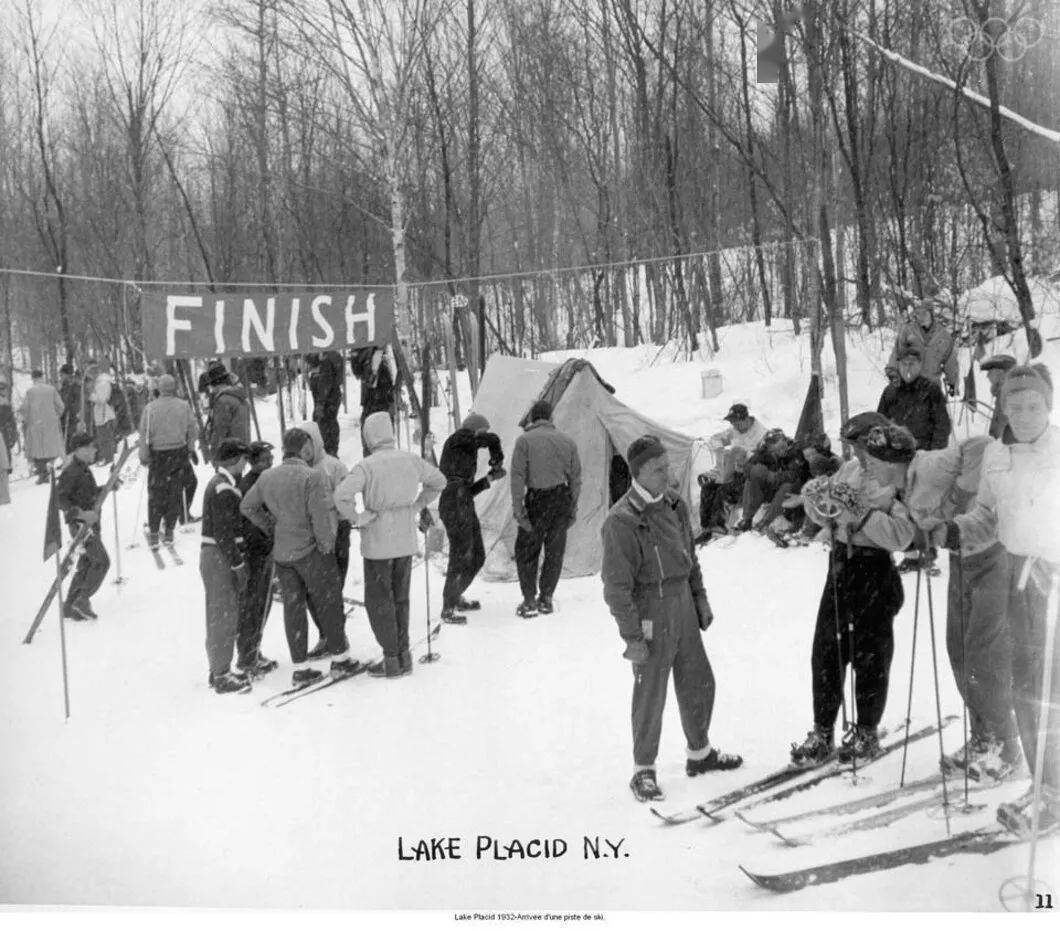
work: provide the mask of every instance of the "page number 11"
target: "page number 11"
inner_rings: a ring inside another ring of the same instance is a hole
[[[1035,910],[1053,909],[1051,892],[1050,894],[1035,894]]]

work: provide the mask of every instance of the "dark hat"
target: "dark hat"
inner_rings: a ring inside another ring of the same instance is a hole
[[[489,430],[491,425],[485,416],[471,411],[464,419],[462,423],[462,428],[477,432],[481,430]]]
[[[59,369],[60,374],[65,375],[74,375],[74,368],[72,364],[68,363],[64,363]]]
[[[207,387],[223,383],[228,380],[229,374],[223,362],[217,361],[213,361],[209,365],[204,375],[200,380],[200,383],[204,383]]]
[[[909,343],[902,347],[898,355],[898,359],[899,361],[908,357],[914,357],[919,360],[922,360],[923,356],[921,349],[913,343]]]
[[[667,453],[658,437],[651,435],[645,435],[633,441],[628,448],[626,457],[631,475],[635,478],[645,463]]]
[[[916,449],[916,442],[913,436],[905,427],[891,423],[883,426],[872,427],[863,437],[863,447],[866,453],[876,459],[892,463],[907,463],[912,460]]]
[[[36,379],[43,378],[43,371],[39,369],[33,369],[31,372],[31,378]]]
[[[257,461],[265,452],[271,452],[275,447],[267,441],[258,440],[250,443],[248,449],[248,458],[252,461]]]
[[[1008,354],[996,354],[984,360],[979,364],[982,371],[998,370],[1007,371],[1016,366],[1017,360],[1012,356]]]
[[[770,445],[781,440],[787,441],[789,439],[781,428],[770,428],[764,435],[761,444],[764,446]]]
[[[551,420],[553,411],[552,406],[547,400],[537,400],[530,409],[529,420],[531,422],[545,420]]]
[[[841,439],[846,442],[853,443],[861,443],[864,436],[872,427],[884,426],[890,423],[889,419],[880,413],[873,411],[867,411],[851,417],[841,428]]]
[[[219,445],[214,459],[219,462],[226,462],[233,461],[241,457],[249,455],[250,451],[250,446],[244,441],[232,438],[223,440]]]
[[[750,415],[747,406],[741,403],[736,403],[731,406],[728,412],[723,419],[730,422],[747,419]]]
[[[75,434],[71,439],[69,445],[71,452],[88,446],[95,445],[95,441],[93,437],[86,432],[80,432]]]

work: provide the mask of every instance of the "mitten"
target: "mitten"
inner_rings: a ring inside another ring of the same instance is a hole
[[[648,662],[650,655],[648,644],[642,639],[636,640],[628,640],[626,648],[622,657],[628,660],[635,665],[641,665]]]
[[[428,508],[424,507],[419,513],[418,528],[421,533],[426,533],[430,527],[434,526],[434,520]]]
[[[519,527],[528,533],[532,533],[534,528],[532,524],[526,516],[518,516],[515,518]]]
[[[695,598],[695,606],[698,618],[699,626],[702,631],[706,631],[711,624],[714,618],[709,601],[705,593]]]
[[[492,466],[487,475],[487,476],[491,483],[498,481],[504,477],[507,474],[505,469],[500,465]]]

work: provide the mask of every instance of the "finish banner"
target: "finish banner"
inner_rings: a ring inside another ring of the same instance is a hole
[[[267,288],[254,292],[222,294],[202,289],[155,291],[145,290],[142,297],[144,351],[148,359],[234,357],[301,354],[389,343],[394,327],[393,288],[350,288],[339,291],[278,292]]]

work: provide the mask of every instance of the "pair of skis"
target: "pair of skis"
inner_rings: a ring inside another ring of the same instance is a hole
[[[359,663],[352,671],[335,676],[327,676],[302,685],[298,685],[269,696],[259,703],[264,707],[278,708],[297,700],[330,688],[346,680],[367,672],[368,668],[375,663],[380,661],[383,657],[377,657],[366,663]],[[429,636],[433,638],[438,636],[442,624],[436,623],[430,630]],[[426,642],[428,638],[426,635],[410,645],[410,651]]]
[[[163,571],[167,566],[161,555],[161,549],[165,549],[169,554],[175,566],[180,567],[184,565],[184,561],[177,550],[173,542],[162,541],[160,545],[152,546],[147,532],[145,531],[145,541],[158,569]]]

